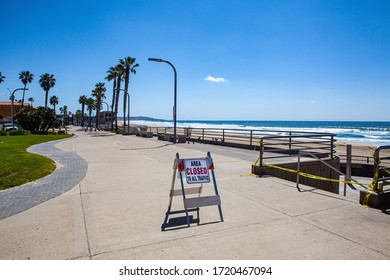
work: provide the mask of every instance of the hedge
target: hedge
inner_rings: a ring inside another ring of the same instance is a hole
[[[13,130],[9,132],[9,135],[12,136],[22,135],[26,135],[30,134],[30,131],[26,130],[24,130],[20,129],[22,130]]]

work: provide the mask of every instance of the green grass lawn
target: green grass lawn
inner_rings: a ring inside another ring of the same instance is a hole
[[[56,167],[54,161],[46,157],[29,153],[25,150],[32,145],[54,140],[57,140],[70,137],[72,135],[41,135],[29,134],[31,135],[9,136],[0,136],[0,190],[4,190],[12,187],[17,186],[36,180],[53,172]]]

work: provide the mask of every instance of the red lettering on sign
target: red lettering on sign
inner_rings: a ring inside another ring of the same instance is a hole
[[[207,168],[203,167],[205,168],[194,167],[192,168],[186,168],[186,174],[189,175],[200,175],[207,174]]]

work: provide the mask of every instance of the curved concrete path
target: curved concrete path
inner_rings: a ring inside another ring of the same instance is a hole
[[[0,191],[0,220],[16,214],[26,210],[60,195],[70,190],[80,183],[82,179],[86,176],[88,165],[84,159],[75,153],[64,151],[55,147],[57,143],[68,140],[69,139],[43,143],[32,146],[28,149],[29,152],[39,154],[53,159],[57,163],[57,168],[52,174],[33,182],[25,184],[19,187],[15,187],[4,191]]]

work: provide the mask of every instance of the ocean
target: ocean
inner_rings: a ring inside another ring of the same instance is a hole
[[[264,130],[287,131],[320,132],[336,134],[336,139],[341,142],[346,142],[366,144],[379,146],[382,145],[390,145],[390,122],[374,121],[262,121],[240,120],[181,120],[177,122],[177,127],[211,128],[228,129],[241,129]],[[131,123],[142,125],[164,127],[173,127],[173,121],[150,120],[146,121],[142,120],[131,120]]]

